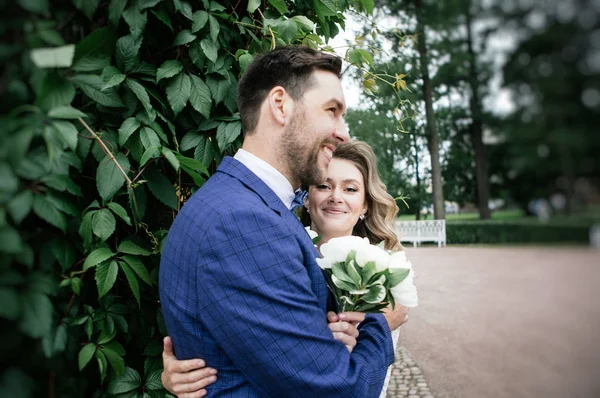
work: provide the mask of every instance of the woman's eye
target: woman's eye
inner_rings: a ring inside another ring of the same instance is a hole
[[[320,184],[322,185],[318,185],[316,186],[318,190],[328,189],[328,186],[324,184]]]
[[[347,191],[352,192],[358,192],[358,189],[357,189],[353,187],[350,187],[346,188]]]

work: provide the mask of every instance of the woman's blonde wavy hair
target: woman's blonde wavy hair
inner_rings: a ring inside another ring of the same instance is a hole
[[[386,250],[398,251],[403,250],[394,231],[394,222],[399,210],[393,197],[387,192],[385,184],[381,180],[378,172],[376,156],[371,148],[367,143],[360,141],[353,141],[338,145],[333,154],[334,158],[350,161],[356,166],[362,175],[365,184],[366,198],[368,209],[363,220],[358,221],[353,230],[353,236],[367,237],[372,244],[383,242]],[[307,226],[311,225],[310,216],[304,207],[301,214],[301,221]]]

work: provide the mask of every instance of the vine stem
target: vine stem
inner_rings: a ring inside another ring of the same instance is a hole
[[[269,30],[271,36],[272,46],[271,50],[275,49],[276,47],[276,43],[275,39],[274,34],[270,26],[268,26],[268,30]],[[261,8],[257,8],[257,10],[263,19],[264,20],[265,18],[263,14],[260,9]]]
[[[82,120],[82,118],[78,118],[79,122],[85,127],[92,136],[99,144],[106,155],[110,157],[111,160],[115,163],[117,167],[124,177],[127,182],[129,188],[131,188],[132,183],[131,179],[127,175],[127,174],[121,166],[115,157],[102,140],[89,126],[89,125]]]

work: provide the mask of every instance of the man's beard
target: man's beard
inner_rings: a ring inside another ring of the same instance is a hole
[[[306,124],[305,112],[303,107],[296,109],[302,112],[296,112],[282,137],[282,155],[285,157],[288,169],[293,182],[299,182],[303,186],[317,185],[325,181],[326,177],[325,171],[319,168],[318,159],[322,144],[322,142],[316,144],[311,147],[309,143],[302,147],[301,138],[308,133],[304,128]]]

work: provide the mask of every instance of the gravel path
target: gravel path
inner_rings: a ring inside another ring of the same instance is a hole
[[[417,275],[416,283],[419,290],[420,306],[411,311],[409,321],[402,329],[397,359],[388,391],[388,397],[427,397],[431,394],[438,398],[458,397],[462,398],[489,397],[532,398],[543,397],[600,398],[600,252],[583,248],[495,247],[458,247],[436,248],[406,248]]]

